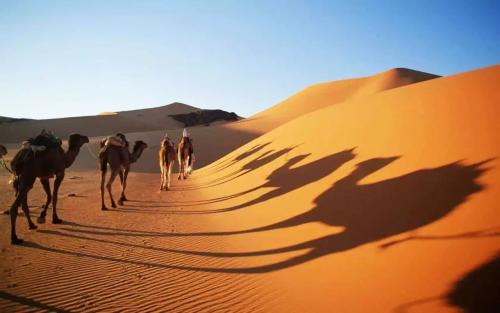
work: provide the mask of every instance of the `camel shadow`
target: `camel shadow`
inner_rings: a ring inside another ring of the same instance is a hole
[[[275,151],[273,150],[269,150],[263,153],[258,157],[250,161],[245,164],[240,168],[223,176],[206,183],[202,185],[188,186],[177,189],[178,190],[192,190],[212,187],[227,183],[233,180],[241,177],[277,159],[282,156],[287,154],[297,147],[298,145],[289,147]],[[226,166],[227,167],[231,166],[238,162],[236,162]],[[268,144],[263,145],[258,147],[264,147]],[[247,156],[241,158],[242,161]],[[250,155],[256,152],[252,151]]]
[[[311,210],[280,222],[257,228],[233,232],[219,232],[212,235],[224,235],[257,232],[293,227],[306,223],[314,222],[345,227],[342,232],[281,248],[259,251],[235,253],[206,252],[205,256],[220,257],[262,256],[308,249],[306,253],[283,261],[258,267],[240,268],[239,273],[261,273],[273,271],[297,265],[323,256],[345,251],[376,241],[420,228],[446,216],[473,194],[485,188],[476,181],[487,169],[483,167],[489,160],[470,165],[457,162],[434,168],[418,170],[404,175],[368,184],[359,184],[360,180],[393,162],[400,157],[389,158],[375,158],[359,163],[351,173],[337,182],[314,200],[315,205]],[[225,269],[231,271],[236,269]]]
[[[182,269],[211,272],[240,273],[265,273],[296,266],[321,257],[350,250],[366,244],[418,229],[439,220],[452,212],[472,195],[484,189],[477,179],[488,170],[485,166],[490,160],[469,164],[459,161],[437,167],[417,170],[406,174],[372,183],[359,183],[365,177],[382,169],[400,157],[370,159],[357,164],[352,172],[337,181],[328,189],[314,199],[314,205],[310,210],[279,222],[256,228],[231,232],[193,233],[179,233],[127,232],[119,233],[110,229],[103,229],[102,235],[143,236],[216,236],[258,232],[292,228],[303,224],[316,222],[343,227],[342,232],[274,249],[243,252],[225,252],[193,251],[169,249],[168,252],[223,258],[273,255],[281,253],[307,251],[299,255],[277,262],[255,267],[222,268],[174,266]],[[280,183],[278,188],[252,201],[265,201],[293,190],[322,175],[326,175],[354,158],[352,149],[343,151],[299,167],[291,168],[294,164],[307,157],[303,155],[291,159],[282,167],[273,172],[263,186],[275,186],[275,181]],[[454,239],[486,236],[498,236],[498,232],[487,235],[491,230],[453,235],[446,239]],[[324,173],[316,173],[317,168],[322,168]],[[84,233],[88,231],[73,230]],[[325,169],[325,163],[330,163]],[[98,233],[91,230],[87,232]]]
[[[265,143],[256,145],[246,151],[241,153],[232,159],[229,159],[220,163],[214,167],[214,170],[220,170],[224,168],[230,167],[241,161],[254,154],[261,150],[270,144],[271,144],[271,142],[267,142]]]
[[[298,167],[293,166],[307,158],[310,154],[299,155],[287,160],[285,164],[272,172],[266,179],[267,181],[263,184],[239,193],[219,198],[212,199],[204,203],[213,203],[239,197],[258,190],[262,188],[267,188],[272,187],[273,189],[256,198],[234,206],[214,210],[184,211],[183,214],[199,214],[220,213],[232,211],[244,208],[276,198],[321,179],[327,176],[355,157],[354,147],[325,157]],[[238,176],[243,175],[248,172],[244,172]]]
[[[500,254],[497,254],[495,257],[467,274],[457,282],[447,297],[450,304],[460,307],[466,312],[475,313],[492,313],[500,311]]]

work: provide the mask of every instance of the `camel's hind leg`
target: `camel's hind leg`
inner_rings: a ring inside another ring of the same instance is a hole
[[[114,209],[115,208],[117,207],[112,195],[112,184],[114,181],[120,170],[121,169],[116,169],[118,170],[112,170],[110,177],[106,185],[106,189],[108,190],[109,196],[111,200],[111,205]]]
[[[22,197],[24,196],[25,192],[25,191],[22,192],[18,193],[18,194],[15,200],[10,209],[11,227],[11,244],[20,244],[24,241],[16,236],[16,221],[18,213],[18,208],[22,201]]]
[[[44,206],[42,207],[42,211],[38,219],[38,223],[44,223],[47,211],[48,208],[52,200],[52,196],[51,192],[49,179],[43,178],[40,181],[46,194],[46,202]]]

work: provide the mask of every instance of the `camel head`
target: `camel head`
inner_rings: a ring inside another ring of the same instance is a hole
[[[146,143],[140,140],[136,141],[135,141],[132,154],[130,156],[130,161],[133,163],[137,161],[141,155],[144,149],[145,149],[149,146]]]
[[[146,149],[148,147],[147,143],[144,142],[140,140],[136,141],[135,141],[133,149],[133,152],[135,152],[137,151]]]
[[[147,143],[143,142],[145,141],[137,140],[139,141],[135,141],[134,144],[133,151],[142,150],[146,149],[148,147]]]
[[[68,143],[69,149],[78,149],[86,143],[89,143],[89,138],[86,136],[78,134],[72,134],[69,136]]]
[[[169,146],[173,146],[174,144],[172,140],[168,137],[165,137],[161,142],[160,146],[163,148],[165,148]]]
[[[2,145],[0,145],[0,159],[5,155],[7,154],[7,150],[6,147],[5,147]]]

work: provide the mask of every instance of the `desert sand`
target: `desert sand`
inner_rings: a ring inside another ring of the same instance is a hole
[[[194,141],[197,164],[195,173],[185,181],[173,180],[173,189],[160,193],[156,146],[166,131],[177,141],[183,129],[173,124],[161,130],[141,126],[140,116],[151,118],[146,112],[100,116],[94,118],[127,118],[127,135],[131,140],[142,139],[152,146],[133,167],[127,191],[130,202],[108,212],[100,211],[98,177],[95,155],[97,142],[110,128],[96,129],[82,121],[79,132],[93,137],[91,144],[83,148],[74,166],[68,171],[60,192],[59,214],[65,221],[64,225],[40,224],[38,231],[28,231],[24,215],[18,218],[18,234],[28,242],[21,246],[9,246],[9,216],[1,216],[0,311],[11,312],[52,311],[90,312],[97,311],[236,312],[445,312],[478,311],[479,304],[493,305],[497,289],[492,289],[498,281],[500,168],[499,164],[500,65],[444,77],[405,69],[394,69],[369,77],[313,85],[255,116],[237,122],[189,128]],[[23,133],[15,127],[41,121],[11,123],[8,136],[2,134],[11,158]],[[7,173],[2,170],[0,178],[0,205],[7,208],[14,198]],[[31,212],[36,217],[45,196],[38,182],[30,194]],[[116,197],[120,191],[118,181],[113,188]]]

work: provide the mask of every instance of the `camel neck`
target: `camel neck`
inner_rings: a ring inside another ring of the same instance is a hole
[[[76,147],[72,147],[74,148],[68,148],[67,152],[65,154],[65,167],[67,168],[71,166],[75,160],[78,154],[80,149]]]
[[[138,149],[132,153],[130,155],[130,161],[131,163],[135,163],[140,157],[143,151],[143,148],[140,148]]]

